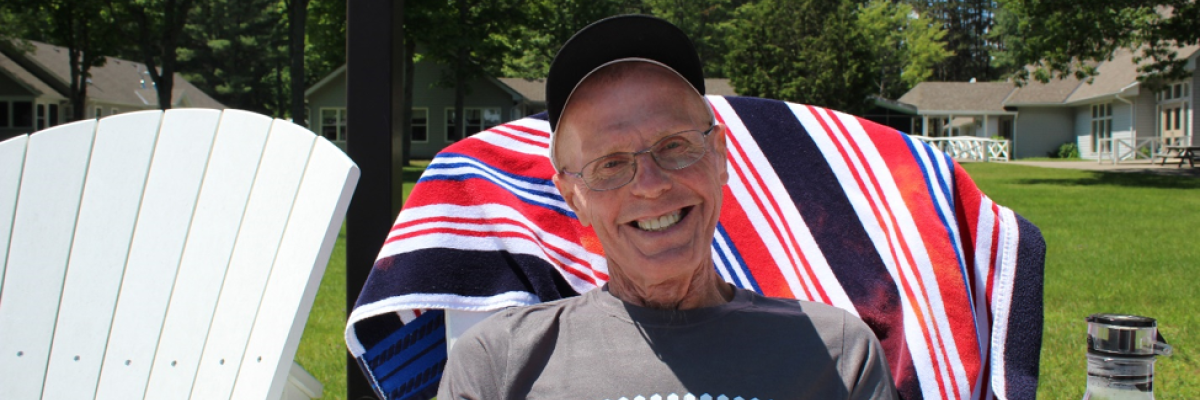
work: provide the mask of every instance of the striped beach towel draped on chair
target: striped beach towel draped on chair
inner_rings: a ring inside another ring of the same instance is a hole
[[[1045,245],[1035,226],[984,196],[961,167],[944,154],[907,135],[857,117],[817,107],[754,98],[708,96],[719,123],[726,124],[729,180],[713,245],[714,266],[728,282],[766,295],[822,302],[848,310],[863,319],[878,336],[903,399],[1034,399],[1036,389],[1042,325],[1042,273]],[[593,230],[580,225],[551,182],[553,170],[548,160],[549,127],[544,117],[534,116],[491,128],[446,148],[433,160],[413,190],[384,245],[348,322],[346,343],[378,393],[388,399],[432,398],[446,358],[443,309],[485,311],[558,299],[592,290],[609,280],[603,254]]]

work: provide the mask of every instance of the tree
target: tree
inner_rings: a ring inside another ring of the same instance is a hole
[[[732,84],[740,94],[806,103],[852,112],[864,110],[866,97],[873,92],[870,59],[872,55],[861,32],[856,27],[857,2],[849,0],[761,0],[738,7],[731,22],[726,67]]]
[[[934,67],[952,55],[946,48],[942,40],[946,33],[942,26],[935,23],[926,16],[916,14],[910,4],[894,3],[888,0],[872,0],[858,8],[857,28],[862,34],[873,55],[874,66],[872,75],[876,81],[876,94],[885,98],[894,99],[901,96],[918,83],[927,80],[934,72]]]
[[[559,48],[576,32],[591,23],[609,16],[620,14],[644,12],[641,0],[528,0],[522,7],[525,24],[520,34],[512,34],[501,38],[508,50],[503,55],[502,75],[508,77],[516,77],[533,79],[544,78],[548,75],[549,67]]]
[[[309,0],[308,20],[305,26],[307,46],[305,52],[305,80],[307,85],[312,85],[346,63],[346,0]],[[412,7],[407,3],[405,7]]]
[[[437,85],[455,89],[455,130],[449,134],[451,141],[460,139],[465,135],[464,112],[464,99],[470,89],[467,82],[480,77],[499,75],[502,65],[503,55],[509,51],[506,38],[519,32],[519,27],[523,26],[525,13],[521,10],[522,2],[518,0],[445,0],[423,3],[405,4],[406,35],[412,35],[417,42],[425,45],[425,56],[438,63],[447,66]]]
[[[289,33],[288,38],[290,67],[291,117],[293,122],[302,126],[306,126],[304,93],[305,89],[305,60],[306,36],[305,25],[307,21],[307,13],[309,0],[284,0],[287,9]]]
[[[148,74],[154,83],[158,99],[159,108],[165,110],[171,108],[174,78],[179,63],[178,50],[185,41],[184,30],[194,5],[195,0],[107,0],[108,4],[107,8],[113,19],[112,24],[120,28],[123,36],[133,40],[135,59],[139,59],[146,65]]]
[[[1008,62],[1033,67],[1016,71],[1011,75],[1021,83],[1031,77],[1042,82],[1069,76],[1084,80],[1097,74],[1096,63],[1111,60],[1115,51],[1124,48],[1137,50],[1135,62],[1150,61],[1139,68],[1142,75],[1138,78],[1152,87],[1167,81],[1182,79],[1187,76],[1186,59],[1178,59],[1177,49],[1184,46],[1195,45],[1200,41],[1200,4],[1192,0],[1092,0],[1085,6],[1062,0],[1000,0],[1001,7],[1016,20],[1007,30],[1018,45],[1006,48]]]
[[[741,5],[750,2],[747,0],[643,0],[652,14],[667,20],[681,28],[693,41],[707,77],[726,77],[724,56],[728,50],[728,41],[724,39],[729,35],[730,24],[722,23],[733,18],[734,11]]]
[[[281,83],[288,74],[287,66],[286,28],[283,23],[285,10],[279,0],[208,0],[198,3],[183,36],[186,41],[178,51],[181,74],[196,86],[227,106],[282,117],[288,114],[287,87]]]
[[[908,0],[919,14],[930,18],[943,26],[947,33],[943,40],[947,47],[953,54],[938,65],[934,74],[937,79],[946,81],[991,80],[999,77],[1002,73],[992,67],[992,51],[994,46],[988,35],[994,24],[995,0]]]

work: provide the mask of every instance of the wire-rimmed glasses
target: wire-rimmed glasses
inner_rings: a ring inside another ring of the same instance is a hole
[[[645,150],[633,152],[617,152],[600,157],[585,164],[580,172],[570,172],[563,169],[562,173],[579,177],[589,189],[596,191],[604,191],[619,188],[632,181],[637,171],[637,156],[648,152],[661,168],[668,170],[679,170],[692,165],[701,159],[707,153],[706,137],[715,129],[716,124],[703,131],[689,130],[675,133],[662,138]]]

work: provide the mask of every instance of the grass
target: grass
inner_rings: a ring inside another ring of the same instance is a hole
[[[1200,245],[1195,240],[1200,221],[1200,180],[1195,178],[1041,168],[1012,165],[976,163],[965,166],[978,185],[995,201],[1011,208],[1040,227],[1047,243],[1045,299],[1045,318],[1038,399],[1081,399],[1086,387],[1085,316],[1099,312],[1133,313],[1157,318],[1164,337],[1177,349],[1174,358],[1160,358],[1156,366],[1155,390],[1157,399],[1190,399],[1200,392],[1200,361],[1193,350],[1200,347],[1200,301],[1196,297],[1196,265],[1200,264]]]
[[[345,400],[347,396],[346,374],[347,352],[344,340],[344,331],[347,315],[345,308],[346,301],[345,226],[343,225],[330,258],[302,337],[296,356],[296,361],[325,386],[323,399]],[[406,200],[412,187],[430,161],[412,160],[412,166],[404,168],[404,180],[403,193]]]
[[[1079,399],[1084,395],[1086,376],[1084,344],[1085,316],[1099,312],[1121,312],[1157,317],[1164,335],[1176,349],[1175,357],[1160,359],[1156,366],[1156,398],[1163,400],[1191,398],[1200,391],[1200,362],[1193,350],[1200,347],[1200,301],[1193,294],[1200,283],[1195,266],[1200,264],[1200,248],[1195,230],[1200,227],[1200,179],[1193,178],[1041,168],[997,163],[973,163],[965,165],[975,181],[994,201],[1011,208],[1040,227],[1047,242],[1044,331],[1038,399]],[[297,355],[297,361],[325,385],[326,399],[345,399],[346,352],[342,337],[345,319],[344,231],[338,240]],[[405,197],[425,164],[405,169]]]

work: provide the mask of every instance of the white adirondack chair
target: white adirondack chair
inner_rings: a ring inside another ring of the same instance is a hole
[[[0,399],[279,399],[289,381],[316,383],[291,363],[359,173],[358,167],[331,143],[296,125],[247,112],[189,109],[132,113],[64,125],[0,142]],[[318,385],[289,389],[316,397],[322,391]]]

